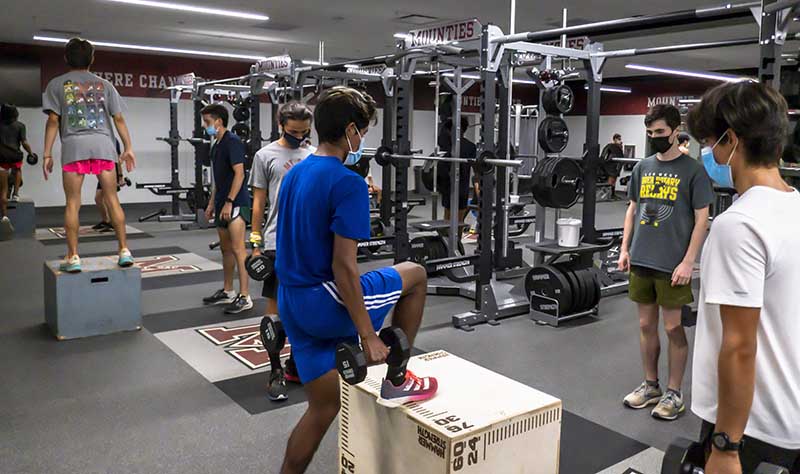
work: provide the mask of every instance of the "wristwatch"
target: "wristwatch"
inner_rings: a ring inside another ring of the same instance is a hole
[[[228,197],[227,196],[225,201],[232,204],[234,203],[234,199],[233,201],[232,199]]]
[[[738,442],[732,442],[728,434],[723,432],[719,432],[713,434],[711,438],[712,445],[717,449],[721,451],[740,451],[743,445],[743,439]]]

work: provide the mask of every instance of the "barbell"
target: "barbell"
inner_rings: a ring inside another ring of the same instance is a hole
[[[500,166],[516,168],[522,166],[523,160],[497,159],[494,154],[488,151],[484,151],[476,158],[452,157],[447,157],[416,155],[410,155],[394,154],[389,147],[381,146],[375,152],[374,157],[377,163],[381,166],[385,166],[389,164],[394,164],[399,160],[419,160],[441,162],[461,163],[468,164],[476,164],[485,171],[489,171],[494,167]]]

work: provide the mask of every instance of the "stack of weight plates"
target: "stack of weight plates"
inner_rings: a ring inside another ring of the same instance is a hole
[[[564,262],[550,265],[542,265],[534,267],[527,273],[525,280],[525,290],[529,298],[532,293],[549,299],[558,304],[558,316],[568,315],[590,310],[597,306],[601,297],[600,285],[590,268],[583,268],[572,262]]]

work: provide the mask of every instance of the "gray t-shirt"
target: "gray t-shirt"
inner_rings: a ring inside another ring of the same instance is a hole
[[[48,83],[43,98],[43,109],[45,113],[54,112],[60,116],[60,134],[62,145],[62,165],[88,159],[97,159],[113,161],[117,160],[111,121],[113,116],[124,111],[124,105],[116,88],[108,81],[88,71],[71,71],[53,79]]]
[[[637,205],[633,236],[630,249],[631,265],[672,273],[684,257],[690,242],[695,223],[694,211],[709,206],[713,200],[714,194],[711,182],[702,164],[689,156],[682,155],[672,161],[659,161],[655,155],[640,161],[633,170],[628,188],[628,198]]]
[[[277,214],[278,210],[277,201],[280,185],[284,177],[292,167],[314,152],[315,148],[309,145],[294,149],[285,147],[275,141],[260,149],[255,155],[250,175],[250,185],[256,188],[267,190],[267,216],[264,228],[264,245],[266,250],[275,250],[276,244]]]

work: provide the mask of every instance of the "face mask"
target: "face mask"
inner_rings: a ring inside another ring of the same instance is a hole
[[[725,165],[718,164],[715,159],[713,154],[713,150],[720,142],[725,134],[711,147],[704,147],[701,151],[701,155],[704,166],[710,178],[721,187],[730,188],[734,188],[734,184],[732,176],[732,170],[730,166],[730,162],[738,146],[738,142],[734,147]]]
[[[305,141],[309,138],[310,134],[305,134],[302,138],[298,138],[293,135],[283,132],[283,136],[290,148],[295,149],[299,148]]]
[[[651,146],[651,149],[655,150],[658,153],[662,154],[669,150],[672,146],[669,140],[669,136],[664,137],[648,137],[648,140]]]
[[[213,125],[208,125],[205,130],[209,137],[213,138],[216,136],[217,130]]]
[[[348,137],[345,134],[348,144],[350,150],[343,164],[350,167],[360,161],[363,151],[363,138],[357,129],[357,133],[360,138],[360,143],[358,149],[355,151],[352,150],[352,146]]]

